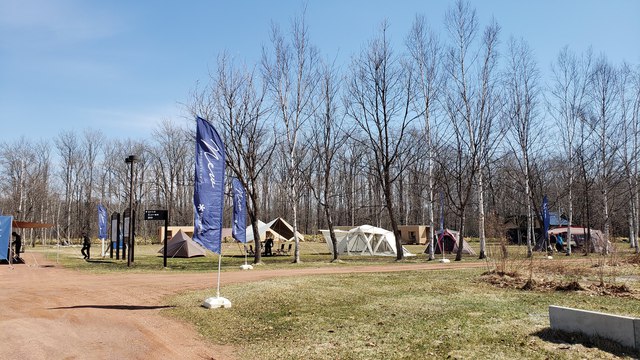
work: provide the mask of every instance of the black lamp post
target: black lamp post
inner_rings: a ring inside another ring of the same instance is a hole
[[[129,225],[129,229],[127,249],[127,266],[130,266],[133,259],[133,246],[134,238],[133,240],[134,232],[133,228],[134,224],[134,213],[132,205],[133,205],[134,177],[133,170],[134,164],[139,158],[135,155],[131,155],[125,158],[125,162],[130,165],[130,182],[129,205],[130,212]]]

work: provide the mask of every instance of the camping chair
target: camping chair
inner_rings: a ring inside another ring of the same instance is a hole
[[[285,253],[285,249],[284,251],[285,246],[284,242],[276,252],[277,255],[284,255]]]
[[[255,255],[253,248],[252,244],[251,246],[250,244],[249,247],[248,254],[253,256],[254,255]],[[246,250],[246,247],[245,248]]]
[[[289,255],[291,251],[292,247],[293,244],[289,244],[288,246],[288,250],[287,248],[286,252],[284,252],[285,255]],[[284,248],[284,243],[283,246]]]

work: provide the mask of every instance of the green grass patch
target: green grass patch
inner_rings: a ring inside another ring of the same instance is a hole
[[[591,359],[631,357],[618,348],[601,349],[577,344],[567,345],[560,337],[556,338],[548,329],[548,306],[552,304],[626,315],[640,313],[640,302],[621,298],[590,296],[581,293],[561,292],[541,293],[510,289],[500,289],[479,281],[481,270],[460,270],[456,271],[420,271],[385,274],[356,274],[287,278],[225,286],[222,293],[234,303],[231,309],[207,310],[198,306],[212,291],[195,292],[171,298],[170,302],[175,308],[164,310],[167,314],[192,322],[206,338],[215,343],[235,345],[241,359],[403,359],[428,358],[483,359],[567,359],[582,358]]]

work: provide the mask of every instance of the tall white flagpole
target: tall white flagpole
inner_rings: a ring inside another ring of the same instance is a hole
[[[221,254],[221,250],[219,255],[218,262],[218,271],[217,282],[217,286],[216,297],[219,298],[220,298],[220,288],[221,270],[221,261],[222,257]]]

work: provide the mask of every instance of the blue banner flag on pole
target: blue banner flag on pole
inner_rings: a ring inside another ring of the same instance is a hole
[[[222,221],[224,198],[225,147],[215,128],[204,119],[197,117],[195,165],[195,183],[194,188],[195,226],[193,240],[217,254],[221,254]]]
[[[98,204],[98,238],[102,239],[106,239],[107,237],[107,227],[108,217],[107,210],[102,204]]]
[[[543,198],[542,208],[543,228],[543,232],[545,241],[548,237],[548,232],[550,224],[550,216],[548,206],[548,200],[546,194]]]
[[[13,220],[12,216],[0,216],[0,259],[8,260],[9,252],[9,248],[10,238],[12,230],[12,220]]]
[[[246,244],[246,193],[241,181],[237,178],[233,178],[232,184],[233,190],[233,200],[234,204],[233,213],[233,222],[232,235],[235,240]]]

